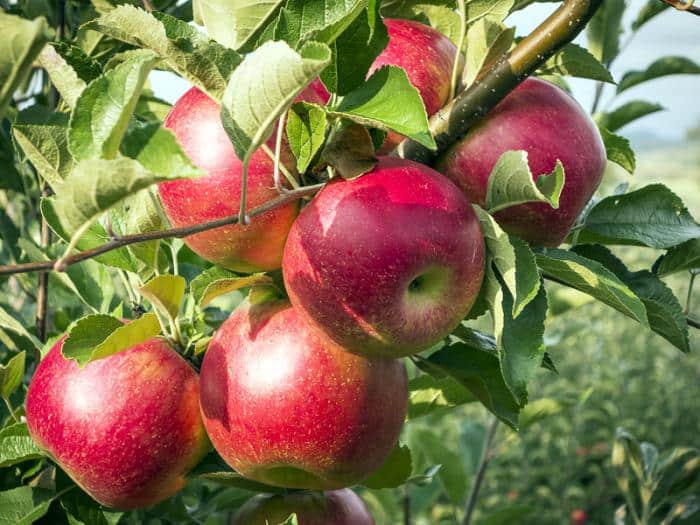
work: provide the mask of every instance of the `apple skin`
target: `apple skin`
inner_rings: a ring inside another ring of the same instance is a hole
[[[331,182],[306,206],[292,227],[285,248],[283,264],[284,281],[291,301],[309,321],[339,345],[353,352],[370,357],[400,357],[426,350],[450,333],[470,310],[481,286],[484,270],[484,241],[476,215],[460,190],[448,179],[427,166],[410,161],[383,157],[371,172],[353,180]]]
[[[585,510],[581,509],[576,509],[571,512],[570,521],[571,525],[585,525],[588,520],[588,516]]]
[[[185,485],[185,475],[211,450],[199,412],[199,378],[188,363],[161,339],[157,338],[79,368],[75,361],[66,359],[61,354],[63,339],[55,345],[40,363],[29,387],[26,402],[26,419],[31,436],[60,466],[67,474],[95,500],[107,507],[126,510],[151,506],[173,495]]]
[[[191,226],[237,214],[239,210],[243,167],[220,120],[220,105],[198,89],[192,87],[175,104],[163,124],[173,132],[179,144],[195,165],[207,173],[206,177],[165,182],[159,185],[159,196],[165,212],[173,227]],[[244,272],[267,271],[280,268],[284,243],[289,229],[298,212],[299,204],[295,202],[275,209],[257,217],[248,226],[230,225],[185,237],[185,243],[196,253],[207,260],[232,270]],[[247,203],[248,210],[278,196],[273,179],[274,162],[261,148],[253,154],[249,164]],[[320,96],[310,86],[297,99],[322,103]],[[283,159],[291,159],[291,153],[284,147]],[[285,160],[286,165],[293,166]]]
[[[379,359],[370,360],[347,352],[311,328],[287,301],[272,301],[253,305],[243,302],[217,331],[210,343],[201,368],[201,406],[204,423],[214,447],[229,465],[248,478],[272,485],[298,489],[333,490],[357,484],[381,465],[396,444],[407,410],[407,376],[403,363],[397,360]]]
[[[586,112],[565,91],[543,80],[532,78],[526,80],[503,100],[459,142],[452,146],[436,164],[436,169],[446,175],[461,187],[470,201],[484,206],[489,176],[500,156],[508,150],[524,150],[528,153],[529,163],[534,178],[554,170],[558,158],[563,163],[566,177],[558,209],[554,209],[546,203],[528,203],[507,208],[496,213],[495,218],[505,231],[518,236],[532,244],[554,247],[562,243],[582,210],[589,201],[601,181],[606,164],[606,151],[597,128]]]
[[[313,492],[298,492],[285,495],[259,495],[252,498],[241,507],[234,517],[230,525],[264,525],[281,523],[295,512],[300,525],[375,525],[375,522],[361,498],[350,489],[344,489],[325,493]]]

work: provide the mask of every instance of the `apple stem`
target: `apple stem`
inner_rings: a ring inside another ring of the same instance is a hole
[[[240,205],[238,217],[238,223],[244,226],[249,225],[251,217],[246,214],[247,209],[247,197],[248,175],[250,157],[249,153],[246,157],[243,163],[243,167],[241,189]]]
[[[693,14],[700,16],[700,7],[694,5],[695,0],[690,0],[686,2],[679,0],[660,0],[665,3],[680,11],[686,11]]]
[[[466,5],[464,0],[457,0],[460,19],[460,32],[452,71],[449,100],[453,99],[457,90],[460,74],[460,59],[467,31],[467,22]]]
[[[508,53],[504,54],[494,67],[485,71],[468,87],[430,119],[430,128],[437,144],[437,151],[432,151],[418,143],[406,138],[393,153],[399,157],[413,160],[429,165],[434,158],[466,134],[469,129],[509,93],[566,44],[570,42],[581,32],[600,6],[603,0],[565,0],[562,5],[529,35],[522,40]]]

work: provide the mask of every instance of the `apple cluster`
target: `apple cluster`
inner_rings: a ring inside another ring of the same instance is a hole
[[[130,509],[152,505],[176,493],[185,483],[187,474],[212,447],[242,476],[273,486],[315,491],[256,497],[241,508],[233,523],[249,525],[278,522],[295,512],[301,525],[374,524],[363,502],[346,488],[360,483],[382,465],[396,445],[407,411],[407,373],[401,358],[429,349],[449,334],[469,312],[481,288],[486,257],[484,239],[472,204],[484,205],[489,175],[500,155],[509,150],[526,150],[534,177],[552,170],[559,159],[567,172],[558,210],[541,203],[516,205],[495,214],[503,229],[537,245],[560,245],[601,179],[606,155],[595,125],[566,92],[544,81],[529,78],[503,100],[483,121],[449,149],[433,167],[382,155],[369,173],[352,180],[333,180],[301,211],[298,202],[275,208],[246,225],[232,225],[188,236],[187,245],[206,260],[238,272],[282,270],[288,299],[243,302],[213,335],[198,375],[184,359],[158,338],[81,367],[61,355],[61,339],[40,363],[27,394],[26,415],[32,438],[92,497],[109,508]],[[218,104],[194,87],[175,104],[165,123],[195,164],[208,173],[206,177],[162,183],[158,189],[164,210],[174,227],[197,224],[238,213],[242,166],[221,124]],[[372,69],[389,64],[403,67],[431,115],[448,102],[451,73],[458,50],[447,37],[417,22],[386,19],[390,42]],[[278,196],[273,181],[273,161],[262,148],[251,157],[248,175],[249,206],[257,206]],[[323,104],[329,95],[317,80],[298,99]],[[389,152],[402,137],[390,133],[379,153]],[[281,160],[292,169],[292,153],[284,144]]]

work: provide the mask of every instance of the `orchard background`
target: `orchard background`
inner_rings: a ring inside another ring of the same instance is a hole
[[[0,524],[224,524],[253,495],[288,492],[241,477],[213,451],[189,473],[186,488],[155,506],[126,512],[103,507],[82,491],[28,434],[24,406],[27,390],[39,361],[65,332],[75,342],[64,356],[84,363],[121,352],[159,334],[198,370],[212,334],[249,294],[256,302],[285,294],[280,272],[233,272],[211,264],[192,252],[180,238],[192,230],[174,231],[158,202],[157,183],[202,175],[161,124],[170,109],[161,71],[171,71],[223,102],[225,126],[241,159],[256,150],[274,131],[251,118],[266,93],[262,118],[268,125],[280,120],[302,173],[300,190],[279,193],[277,205],[312,197],[329,176],[353,179],[372,168],[374,152],[391,130],[410,137],[394,154],[433,164],[431,133],[441,149],[456,141],[525,76],[535,74],[566,89],[571,76],[590,83],[596,101],[590,110],[601,129],[609,161],[600,187],[561,248],[546,249],[506,236],[488,214],[481,215],[489,268],[480,299],[464,323],[434,347],[404,360],[410,374],[408,416],[397,447],[380,469],[355,487],[378,524],[531,523],[691,524],[700,522],[699,395],[697,350],[698,292],[693,287],[700,260],[700,228],[693,217],[700,213],[700,122],[675,143],[637,135],[625,140],[626,126],[640,118],[654,119],[665,100],[622,99],[635,89],[681,78],[697,91],[699,71],[697,48],[650,62],[636,71],[616,73],[631,39],[644,39],[643,29],[679,17],[700,22],[698,5],[650,0],[641,6],[620,0],[539,3],[526,0],[460,1],[293,1],[280,2],[170,1],[3,1],[0,21],[0,321],[2,424],[0,432]],[[466,69],[453,75],[455,101],[440,118],[427,119],[419,96],[396,70],[382,86],[363,79],[384,44],[380,15],[421,21],[441,31],[465,52]],[[566,169],[548,176],[565,187],[535,183],[523,157],[510,157],[501,168],[501,208],[536,200],[554,203],[566,186]],[[284,118],[295,97],[318,75],[334,94],[326,107],[297,104]],[[561,14],[530,34],[510,29],[514,17],[545,7]],[[253,226],[263,210],[244,205]],[[694,111],[693,93],[683,93]],[[586,38],[570,44],[580,31]]]

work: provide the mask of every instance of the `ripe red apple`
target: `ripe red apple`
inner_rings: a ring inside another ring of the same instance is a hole
[[[483,206],[485,202],[489,175],[502,154],[510,150],[524,150],[528,152],[529,164],[534,177],[550,172],[555,168],[557,160],[561,160],[565,170],[565,181],[558,210],[545,203],[530,203],[514,206],[497,212],[494,217],[505,230],[535,245],[556,246],[563,242],[575,221],[599,185],[606,165],[606,152],[597,128],[586,112],[562,89],[542,80],[532,78],[525,81],[502,101],[460,141],[444,154],[435,167],[463,189],[469,200]]]
[[[404,365],[398,360],[378,359],[370,360],[347,352],[311,328],[286,300],[251,305],[244,302],[217,331],[208,348],[201,369],[201,408],[205,426],[215,448],[227,463],[246,477],[276,486],[321,490],[332,490],[356,484],[378,468],[387,457],[397,441],[407,410],[407,379]]]
[[[576,509],[571,512],[570,521],[571,525],[585,525],[588,520],[588,516],[585,510],[581,509]]]
[[[284,252],[283,269],[285,284],[292,302],[308,320],[339,345],[355,353],[369,356],[400,357],[425,350],[449,334],[469,311],[480,289],[484,270],[484,242],[478,221],[470,205],[460,190],[445,177],[428,167],[414,162],[386,157],[381,159],[370,173],[350,181],[334,181],[327,185],[302,212],[291,229]]]
[[[30,433],[36,443],[50,455],[69,476],[93,498],[105,506],[125,510],[150,506],[170,497],[184,486],[186,473],[199,462],[210,448],[199,412],[199,383],[197,375],[188,363],[159,338],[154,339],[103,359],[91,362],[81,369],[74,361],[63,358],[61,351],[63,340],[59,341],[40,363],[29,387],[26,402],[26,418]]]
[[[159,185],[160,198],[167,216],[173,227],[190,226],[236,214],[239,210],[241,190],[242,163],[237,156],[220,120],[220,105],[199,90],[193,87],[176,102],[164,123],[173,133],[181,146],[195,164],[209,175],[201,178],[166,182]],[[298,212],[299,203],[291,203],[258,216],[247,226],[231,225],[189,236],[184,240],[190,248],[205,259],[230,269],[245,272],[274,270],[280,267],[283,247],[289,229]],[[248,208],[256,207],[278,196],[273,180],[273,161],[263,149],[259,149],[253,155],[249,164],[248,179]],[[307,88],[298,99],[321,103],[321,99],[313,88]],[[290,152],[285,149],[282,159],[289,159]],[[290,167],[292,163],[284,163]]]
[[[457,48],[448,37],[427,25],[410,20],[386,18],[384,22],[387,28],[389,39],[387,46],[377,58],[370,69],[370,74],[381,67],[389,65],[397,66],[404,69],[411,84],[418,90],[425,106],[427,115],[431,116],[445,105],[449,100],[452,71],[457,54]],[[385,153],[391,151],[403,138],[400,134],[391,132],[380,150]]]
[[[310,492],[295,492],[285,495],[259,495],[252,498],[241,507],[234,517],[230,525],[264,525],[281,523],[293,513],[297,515],[299,525],[375,525],[374,521],[362,499],[350,489],[345,489],[326,493]]]

